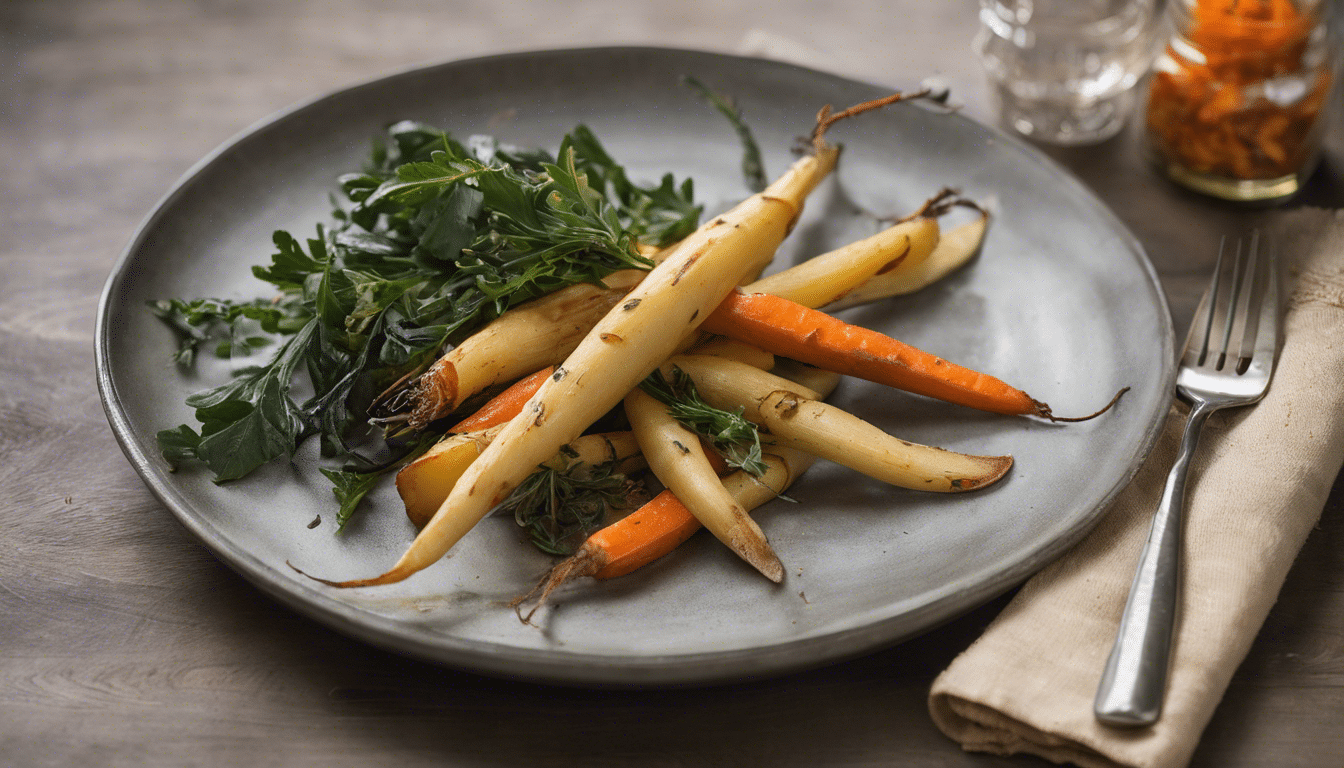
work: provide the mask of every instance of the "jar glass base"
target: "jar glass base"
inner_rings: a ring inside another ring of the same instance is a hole
[[[1296,173],[1272,179],[1243,180],[1196,172],[1177,164],[1160,162],[1159,167],[1173,181],[1196,192],[1229,201],[1273,203],[1286,200],[1296,194],[1306,181],[1307,173]]]

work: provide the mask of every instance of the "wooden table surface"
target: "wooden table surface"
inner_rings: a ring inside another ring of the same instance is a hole
[[[913,641],[849,662],[779,679],[708,689],[610,692],[555,688],[490,679],[417,662],[355,642],[276,604],[216,560],[146,490],[110,434],[94,385],[92,340],[97,299],[115,259],[157,200],[192,163],[245,126],[300,99],[411,65],[504,51],[600,44],[662,45],[737,52],[745,39],[790,40],[835,71],[901,88],[942,75],[972,118],[990,120],[985,88],[971,50],[975,3],[849,2],[842,13],[800,0],[740,8],[697,0],[682,3],[586,2],[535,4],[508,0],[343,2],[14,0],[0,5],[0,221],[0,505],[0,764],[28,765],[853,766],[1030,766],[1043,761],[967,754],[935,730],[924,707],[929,682],[1002,608],[1003,598]],[[1276,606],[1228,691],[1193,760],[1196,766],[1340,766],[1344,756],[1344,485],[1338,483]],[[1146,170],[1129,135],[1093,149],[1050,151],[1094,188],[1143,241],[1163,278],[1178,331],[1183,332],[1212,261],[1211,244],[1224,229],[1273,218],[1275,210],[1248,213],[1177,191]],[[1344,141],[1337,121],[1326,162],[1301,202],[1337,206],[1344,200]]]

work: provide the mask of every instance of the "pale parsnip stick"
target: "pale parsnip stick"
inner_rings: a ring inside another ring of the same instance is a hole
[[[766,293],[785,298],[807,307],[816,308],[838,300],[868,281],[895,271],[906,271],[917,268],[934,250],[939,238],[939,228],[935,218],[917,218],[896,224],[876,234],[813,258],[744,286],[743,291],[749,293]]]
[[[669,414],[666,406],[637,387],[626,396],[624,404],[633,431],[653,473],[712,534],[763,575],[777,583],[783,579],[784,569],[760,528],[725,489],[704,450],[698,435],[684,427]]]
[[[416,381],[409,427],[416,429],[451,413],[469,397],[497,383],[508,381],[561,362],[574,350],[587,332],[646,276],[643,270],[629,269],[613,273],[604,280],[606,287],[590,284],[575,284],[520,305],[504,313],[440,358]]]
[[[987,228],[988,214],[983,210],[977,218],[943,233],[931,254],[922,262],[907,269],[899,269],[875,276],[832,303],[823,305],[829,312],[894,296],[910,294],[942,279],[965,264],[978,252]]]
[[[692,377],[703,400],[721,409],[745,408],[744,416],[764,428],[774,442],[812,453],[888,483],[909,489],[942,492],[958,492],[981,488],[1001,478],[1013,464],[1010,456],[975,456],[907,442],[894,437],[855,416],[821,401],[791,382],[734,361],[706,356],[686,355],[673,358],[665,366],[676,366]]]

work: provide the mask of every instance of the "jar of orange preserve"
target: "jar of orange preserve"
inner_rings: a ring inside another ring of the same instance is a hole
[[[1284,201],[1300,189],[1318,160],[1331,91],[1337,78],[1335,55],[1326,20],[1331,0],[1170,0],[1167,10],[1173,33],[1154,66],[1149,85],[1146,119],[1148,146],[1159,167],[1176,182],[1203,193],[1234,201]]]

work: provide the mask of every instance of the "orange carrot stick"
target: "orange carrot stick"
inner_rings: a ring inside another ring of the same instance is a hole
[[[849,324],[827,314],[772,295],[733,293],[706,320],[701,329],[737,339],[774,353],[822,368],[981,410],[1004,414],[1052,417],[1049,406],[994,377],[960,366],[870,329]]]
[[[521,412],[522,408],[548,377],[556,370],[556,366],[549,366],[518,381],[489,401],[474,413],[456,424],[448,432],[453,433],[476,431],[495,426],[511,419]]]
[[[665,490],[649,502],[620,521],[593,534],[582,548],[591,548],[595,567],[591,575],[601,579],[612,578],[626,574],[652,561],[673,550],[702,526],[671,491]]]
[[[584,576],[607,579],[625,575],[669,553],[700,529],[701,523],[671,491],[664,491],[630,515],[594,533],[569,557],[559,563],[527,594],[511,601],[522,620],[527,623],[538,608],[544,605],[552,592],[564,584]],[[725,478],[725,486],[744,508],[753,509],[773,498],[796,479],[811,464],[811,457],[790,449],[780,448],[765,457],[768,468],[766,475],[758,480],[739,470]],[[533,607],[524,615],[521,605],[534,600]]]

